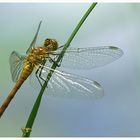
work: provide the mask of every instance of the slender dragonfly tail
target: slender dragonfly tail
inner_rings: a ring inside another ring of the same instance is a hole
[[[7,97],[4,101],[0,108],[0,118],[1,118],[4,112],[10,103],[13,98],[17,92],[18,90],[21,86],[25,80],[26,79],[21,79],[17,81],[14,87]]]

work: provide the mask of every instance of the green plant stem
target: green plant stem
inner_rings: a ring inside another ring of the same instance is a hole
[[[21,136],[25,137],[29,137],[31,133],[32,128],[37,114],[39,107],[41,102],[42,96],[46,88],[50,78],[51,78],[52,74],[53,74],[53,70],[50,70],[49,74],[47,76],[46,80],[43,85],[37,98],[31,112],[27,122],[26,125],[26,126],[23,130],[23,135]],[[91,5],[87,11],[79,22],[78,24],[72,33],[68,40],[64,46],[64,47],[56,62],[57,63],[54,63],[51,68],[54,69],[58,66],[55,64],[60,62],[60,59],[61,61],[63,57],[66,50],[69,46],[71,42],[82,25],[83,23],[91,12],[96,5],[98,3],[95,3],[91,4]]]

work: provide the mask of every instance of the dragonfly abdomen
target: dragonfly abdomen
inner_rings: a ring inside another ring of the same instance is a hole
[[[5,101],[3,103],[1,107],[0,108],[0,118],[4,112],[11,101],[17,92],[18,90],[21,86],[25,80],[26,80],[33,70],[34,67],[28,63],[26,62],[20,75],[19,78],[16,83],[14,87],[10,93],[9,94]]]
[[[27,61],[26,61],[23,67],[23,69],[20,75],[19,80],[26,80],[28,77],[32,72],[34,68],[34,65],[31,63]]]

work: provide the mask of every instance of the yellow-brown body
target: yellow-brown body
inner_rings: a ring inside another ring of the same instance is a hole
[[[0,108],[0,117],[1,117],[7,107],[23,83],[28,77],[32,72],[34,68],[40,64],[42,64],[43,61],[48,57],[49,57],[49,53],[52,51],[57,49],[58,48],[58,44],[56,40],[54,39],[46,39],[44,43],[44,46],[42,47],[32,48],[29,53],[27,57],[26,57],[24,61],[24,65],[20,75],[17,81],[16,82],[16,83],[12,90],[9,94],[7,98],[5,100]]]
[[[23,83],[28,77],[32,72],[35,66],[39,65],[47,56],[48,55],[47,50],[47,48],[43,47],[40,47],[32,49],[28,56],[26,58],[24,62],[24,65],[18,80],[17,81],[14,87],[10,93],[9,94],[5,101],[3,103],[1,107],[0,108],[0,117],[1,117],[3,113],[9,104],[12,99],[15,95],[16,93]]]
[[[27,78],[32,72],[35,66],[37,66],[43,62],[47,57],[49,57],[48,49],[44,47],[40,47],[32,49],[28,56],[26,58],[24,62],[23,70],[22,70],[19,80],[21,79],[26,80]]]

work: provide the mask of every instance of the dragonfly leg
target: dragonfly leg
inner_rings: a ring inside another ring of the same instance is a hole
[[[44,65],[42,66],[39,66],[39,67],[36,72],[37,73],[35,73],[38,80],[42,88],[43,84],[41,82],[41,80],[45,82],[46,80],[41,76],[43,68],[43,66],[45,65],[46,61],[43,61],[42,65]]]
[[[41,76],[43,68],[42,66],[40,69],[39,76],[39,78],[45,82],[46,80]]]
[[[53,59],[59,58],[57,57],[61,54],[59,53],[53,53],[50,55],[54,55],[57,56]],[[57,67],[60,67],[62,62],[62,58],[59,63],[59,65],[57,62],[56,66],[57,64]],[[56,63],[56,61],[51,58],[49,59],[54,63]],[[65,46],[66,45],[63,45],[59,47],[57,48],[59,49]]]
[[[60,54],[61,53],[53,53],[50,55],[54,55],[54,59],[52,60],[56,61],[58,57]]]
[[[62,61],[62,57],[61,60],[59,62],[59,66],[61,66]]]
[[[51,55],[56,55],[56,57],[54,59],[50,58],[50,62],[51,61],[58,64],[56,64],[58,68],[59,67],[61,66],[62,58],[59,62],[59,64],[57,63],[55,59],[57,59],[60,54],[53,54]]]
[[[39,82],[39,83],[41,86],[42,88],[42,84],[40,80],[40,77],[38,77],[38,73],[41,67],[39,67],[36,72],[35,74],[36,74],[37,79]]]
[[[59,65],[55,60],[50,57],[49,56],[49,61],[54,63],[54,65],[55,63],[57,67],[60,67],[60,63]]]
[[[58,49],[62,48],[67,44],[63,45],[59,47],[58,48]],[[69,44],[69,46],[70,46],[70,45]]]
[[[65,46],[63,45],[57,48],[59,49]]]

